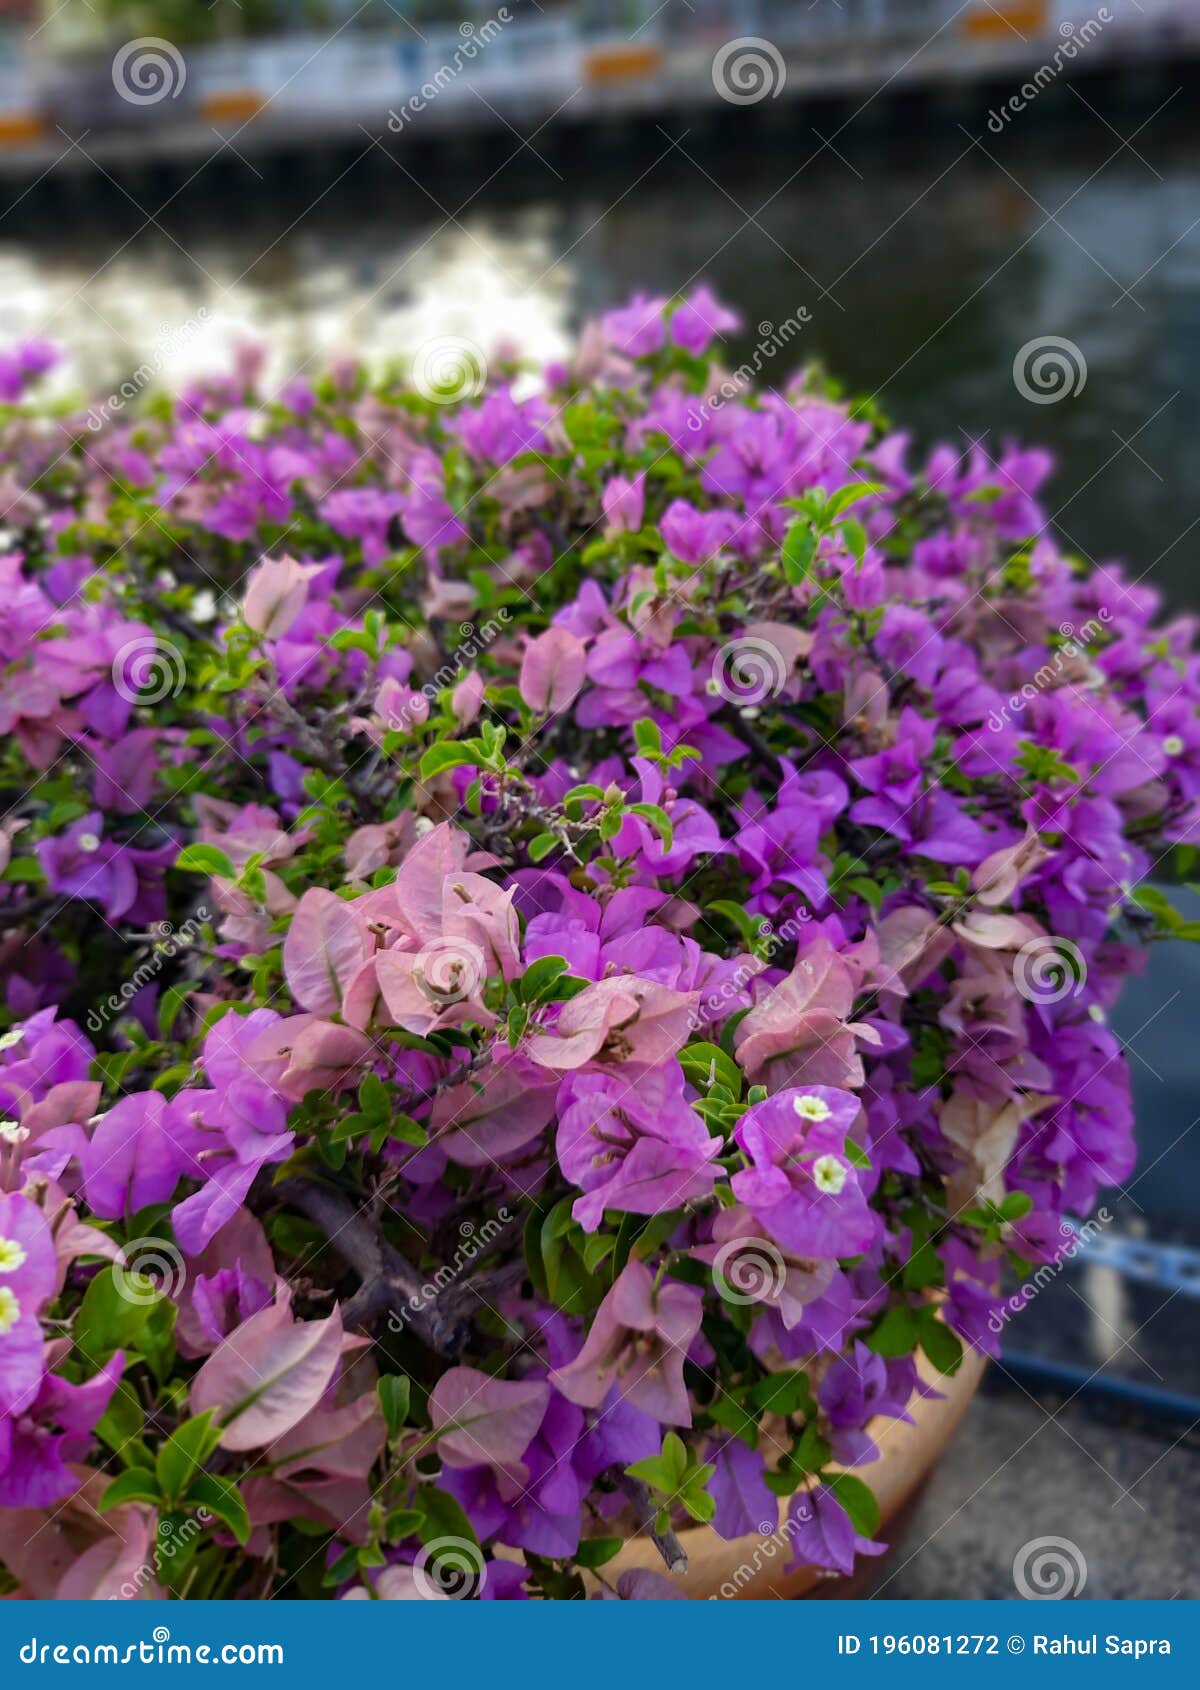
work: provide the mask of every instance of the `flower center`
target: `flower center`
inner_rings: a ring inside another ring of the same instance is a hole
[[[828,1104],[814,1094],[804,1094],[792,1101],[794,1112],[803,1119],[814,1122],[821,1122],[829,1118],[832,1112]]]
[[[27,1254],[22,1245],[17,1240],[0,1236],[0,1273],[12,1272],[20,1268],[27,1259]]]
[[[848,1172],[846,1164],[833,1155],[822,1155],[813,1164],[813,1178],[818,1189],[825,1194],[836,1195],[842,1191],[846,1183]]]
[[[21,1318],[21,1308],[18,1299],[9,1287],[0,1285],[0,1337],[7,1335]]]

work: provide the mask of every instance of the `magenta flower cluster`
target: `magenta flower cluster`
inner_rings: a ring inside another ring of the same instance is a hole
[[[642,297],[585,329],[574,356],[539,375],[498,363],[480,394],[432,391],[346,363],[270,396],[249,350],[231,374],[89,427],[85,414],[40,407],[27,390],[54,355],[39,343],[0,356],[4,554],[0,559],[0,1565],[15,1596],[646,1598],[676,1595],[691,1530],[784,1535],[793,1562],[843,1572],[881,1547],[869,1473],[895,1424],[974,1348],[995,1352],[1010,1278],[1063,1253],[1075,1218],[1134,1165],[1129,1073],[1106,1013],[1150,939],[1192,932],[1148,879],[1188,876],[1200,796],[1200,673],[1189,623],[1158,624],[1155,596],[1111,565],[1089,570],[1058,546],[1038,497],[1052,466],[1040,451],[939,448],[930,455],[804,373],[776,392],[739,391],[719,355],[737,320],[702,288],[682,302]],[[660,1572],[629,1560],[632,1539],[656,1546]]]

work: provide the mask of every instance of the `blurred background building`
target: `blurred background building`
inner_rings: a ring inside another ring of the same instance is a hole
[[[760,68],[784,100],[838,95],[879,85],[927,89],[1037,70],[1075,33],[1079,73],[1179,56],[1200,43],[1200,0],[999,0],[642,0],[411,0],[402,6],[379,0],[89,0],[1,0],[0,132],[11,169],[14,152],[54,143],[56,128],[88,129],[102,154],[123,156],[104,130],[125,130],[177,157],[209,149],[208,122],[250,125],[247,146],[320,141],[380,121],[416,97],[426,129],[495,129],[505,118],[580,123],[599,113],[695,109],[728,95],[709,73],[714,49],[733,39],[766,40],[774,51]],[[112,76],[112,54],[131,41],[144,46],[123,63],[123,84]],[[149,41],[166,44],[155,69]]]

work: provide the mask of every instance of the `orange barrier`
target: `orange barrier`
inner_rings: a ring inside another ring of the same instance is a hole
[[[653,74],[662,68],[666,58],[660,48],[649,46],[623,47],[596,51],[584,57],[584,75],[589,82],[615,83]]]
[[[966,14],[960,20],[960,31],[970,39],[1007,39],[1016,44],[1027,45],[1029,36],[1044,33],[1048,26],[1046,0],[1011,0],[1010,4],[1001,4],[994,7],[986,6]]]
[[[230,90],[205,94],[200,101],[200,113],[203,118],[214,123],[238,123],[250,121],[260,114],[267,102],[264,96],[254,90]]]
[[[18,112],[0,113],[0,146],[21,146],[31,144],[46,138],[48,132],[46,123],[34,113]]]

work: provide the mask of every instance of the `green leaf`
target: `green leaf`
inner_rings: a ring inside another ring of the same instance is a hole
[[[392,1114],[386,1126],[388,1137],[417,1148],[422,1148],[430,1141],[427,1129],[409,1116],[404,1114]]]
[[[999,1205],[1001,1214],[1006,1221],[1016,1221],[1030,1213],[1033,1208],[1033,1200],[1027,1192],[1015,1191],[1007,1194]]]
[[[538,1003],[550,994],[555,983],[568,969],[566,958],[556,955],[537,958],[527,969],[523,976],[515,982],[515,988],[520,1002],[529,1005]]]
[[[365,1076],[359,1087],[357,1097],[360,1111],[365,1115],[372,1125],[379,1125],[388,1123],[391,1113],[391,1101],[387,1087],[377,1074],[372,1071]]]
[[[944,1375],[953,1375],[961,1365],[963,1358],[963,1346],[961,1340],[939,1317],[931,1306],[920,1311],[918,1322],[921,1348],[932,1364]]]
[[[119,1349],[138,1350],[154,1303],[152,1282],[107,1264],[89,1283],[74,1321],[73,1336],[76,1349],[91,1371],[100,1367]]]
[[[573,1558],[578,1566],[592,1569],[599,1568],[614,1558],[624,1545],[624,1539],[620,1537],[582,1539]]]
[[[663,748],[661,729],[653,719],[644,718],[634,723],[634,733],[638,751],[642,756],[660,754]]]
[[[353,1546],[343,1551],[325,1571],[322,1578],[322,1586],[333,1587],[344,1583],[358,1572],[360,1565],[360,1553],[357,1546]]]
[[[163,1496],[173,1504],[188,1494],[189,1482],[216,1447],[219,1440],[219,1430],[213,1426],[215,1411],[209,1410],[184,1422],[159,1448],[156,1459],[156,1473]]]
[[[863,562],[868,541],[865,530],[859,521],[852,519],[839,524],[843,539],[860,568]]]
[[[236,879],[236,872],[233,863],[226,853],[212,844],[196,842],[187,845],[182,849],[174,865],[177,869],[211,875],[232,881]]]
[[[862,481],[844,485],[829,496],[827,509],[834,520],[863,498],[878,494],[884,490],[879,484]]]
[[[164,1039],[168,1039],[177,1018],[191,993],[196,989],[196,983],[191,981],[182,981],[169,986],[164,992],[158,1006],[157,1019],[159,1029]]]
[[[441,742],[430,747],[422,756],[419,767],[422,780],[428,780],[454,767],[478,765],[480,751],[470,749],[462,744],[451,742]]]
[[[767,1376],[756,1383],[749,1393],[749,1401],[758,1410],[784,1416],[800,1412],[811,1413],[815,1406],[809,1381],[803,1370],[785,1369]]]
[[[439,1539],[454,1538],[478,1545],[478,1540],[468,1517],[456,1500],[433,1485],[423,1485],[417,1490],[416,1501],[422,1513],[422,1522],[417,1531],[423,1544],[430,1544]]]
[[[224,1478],[200,1472],[194,1477],[188,1493],[188,1503],[199,1509],[203,1509],[215,1516],[232,1532],[239,1543],[244,1546],[250,1534],[251,1524],[247,1507],[236,1484]]]
[[[714,1085],[719,1084],[727,1089],[735,1100],[742,1098],[743,1076],[736,1062],[717,1045],[707,1042],[697,1042],[684,1047],[678,1059],[688,1080],[699,1090],[707,1091]]]
[[[416,1534],[421,1523],[423,1515],[417,1510],[399,1508],[391,1511],[387,1514],[385,1525],[385,1540],[394,1544]]]
[[[813,1420],[808,1423],[790,1454],[789,1461],[804,1473],[819,1471],[831,1457],[831,1445],[820,1433],[817,1422]]]
[[[895,1358],[911,1353],[917,1342],[917,1330],[912,1313],[905,1305],[897,1305],[888,1309],[876,1328],[865,1339],[868,1348],[886,1358]]]
[[[96,1435],[128,1466],[150,1467],[152,1458],[143,1440],[144,1416],[143,1407],[135,1389],[127,1380],[120,1380],[116,1386],[105,1413],[95,1427]]]
[[[872,1538],[879,1528],[881,1517],[878,1501],[869,1486],[861,1480],[849,1474],[838,1474],[830,1477],[828,1485],[847,1513],[856,1532],[863,1537]]]
[[[647,822],[659,835],[666,850],[670,850],[673,843],[673,825],[667,813],[660,806],[643,802],[637,802],[628,806],[629,811]]]
[[[944,1282],[944,1267],[932,1243],[925,1241],[916,1247],[905,1266],[902,1277],[903,1288],[908,1291],[924,1290]]]
[[[818,544],[818,535],[811,523],[803,518],[791,523],[786,533],[781,554],[781,559],[785,580],[792,585],[800,585],[809,575]]]
[[[132,1502],[144,1502],[157,1506],[163,1498],[154,1473],[139,1467],[131,1467],[116,1477],[101,1496],[98,1504],[99,1512],[105,1513],[116,1507]]]
[[[411,1390],[411,1381],[407,1375],[388,1374],[381,1377],[377,1383],[381,1407],[389,1436],[394,1439],[406,1425],[410,1408]]]

